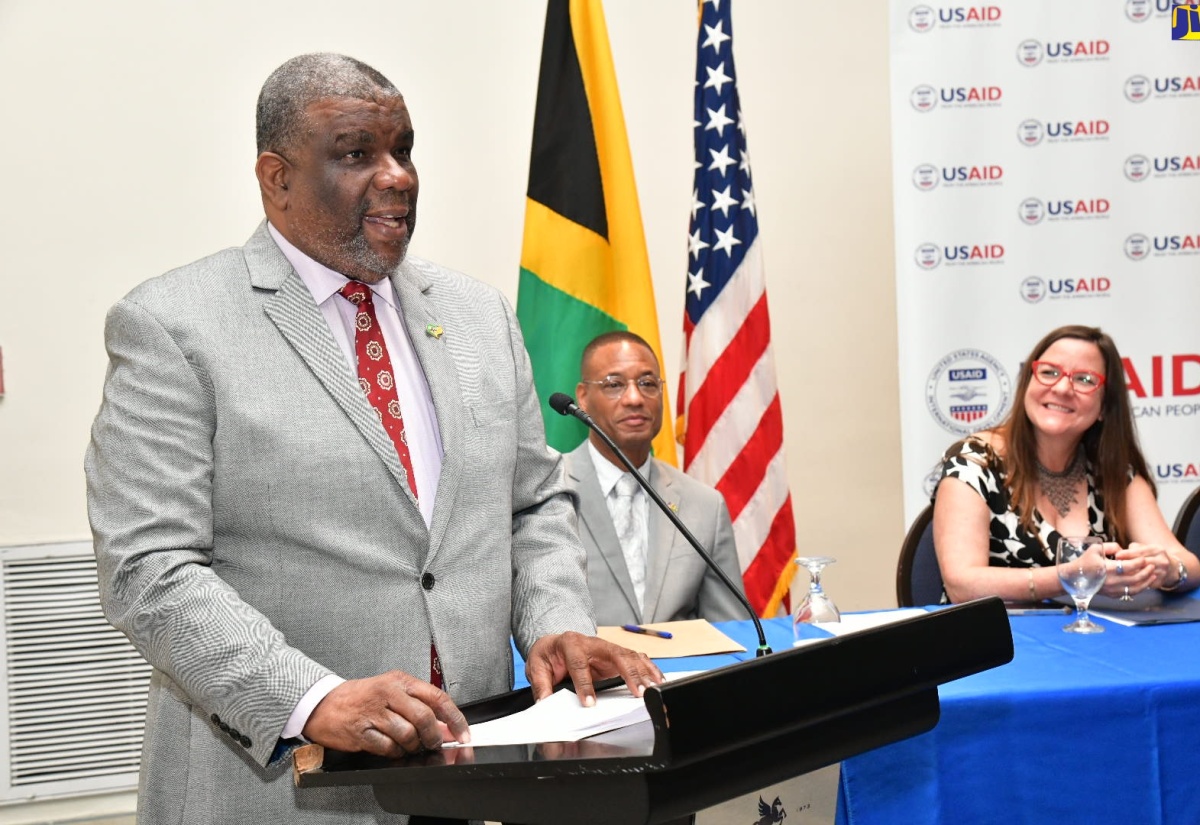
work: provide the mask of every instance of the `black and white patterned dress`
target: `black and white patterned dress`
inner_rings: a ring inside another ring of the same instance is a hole
[[[1030,534],[1019,522],[1018,514],[1013,511],[1005,481],[1005,470],[1003,461],[988,444],[973,435],[952,445],[944,454],[941,478],[951,477],[961,480],[982,497],[990,512],[989,566],[1022,568],[1054,566],[1054,550],[1060,537],[1058,531],[1045,521],[1038,510],[1034,509],[1033,518],[1036,534]],[[1095,486],[1090,460],[1087,464],[1088,516],[1091,535],[1106,535],[1108,527],[1104,514],[1102,497]]]

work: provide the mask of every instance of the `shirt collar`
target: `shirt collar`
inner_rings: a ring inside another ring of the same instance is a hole
[[[589,453],[596,471],[597,478],[602,492],[606,498],[620,478],[627,473],[601,454],[589,438],[587,442]],[[643,476],[647,478],[650,469],[651,457],[646,460],[638,469]]]
[[[311,293],[318,306],[323,304],[343,287],[350,279],[318,262],[300,250],[284,237],[269,221],[268,230],[282,252]],[[395,310],[396,304],[394,293],[390,279],[384,279],[377,283],[369,285],[374,294]]]

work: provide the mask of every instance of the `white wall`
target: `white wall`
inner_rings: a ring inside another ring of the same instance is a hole
[[[253,106],[260,83],[284,59],[309,50],[341,50],[378,67],[404,91],[417,128],[416,160],[422,179],[421,220],[412,250],[496,285],[515,300],[532,119],[545,5],[536,1],[406,0],[363,6],[305,0],[113,0],[109,2],[0,0],[0,73],[5,127],[0,132],[0,249],[0,336],[7,394],[0,402],[0,545],[77,539],[88,536],[81,464],[105,369],[101,326],[106,308],[140,280],[247,238],[262,215],[254,177]],[[894,562],[902,531],[887,99],[887,19],[883,0],[855,4],[738,0],[735,10],[735,52],[757,190],[800,550],[839,557],[826,582],[843,609],[892,606]],[[667,372],[674,386],[679,356],[691,173],[691,98],[697,12],[689,0],[607,0],[605,7],[635,164],[657,293]]]

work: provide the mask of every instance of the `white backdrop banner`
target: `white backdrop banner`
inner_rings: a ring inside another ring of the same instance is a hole
[[[900,382],[906,518],[911,521],[929,501],[942,451],[962,435],[997,424],[1012,406],[1020,362],[1047,331],[1069,322],[1100,326],[1114,338],[1123,356],[1139,433],[1168,524],[1200,477],[1200,41],[1172,41],[1170,0],[1008,0],[986,5],[923,4],[891,0],[891,88]]]

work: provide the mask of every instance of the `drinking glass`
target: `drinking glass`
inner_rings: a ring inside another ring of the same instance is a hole
[[[834,603],[826,594],[821,583],[821,573],[824,567],[835,562],[834,558],[825,556],[797,557],[796,564],[805,568],[810,576],[809,588],[797,605],[793,613],[793,624],[796,643],[800,643],[802,637],[799,631],[799,625],[809,623],[840,622],[840,612]]]
[[[1102,547],[1104,539],[1098,536],[1060,538],[1056,554],[1056,567],[1058,576],[1067,594],[1071,596],[1076,606],[1076,619],[1062,628],[1065,632],[1087,634],[1104,632],[1104,627],[1091,621],[1088,615],[1088,607],[1091,599],[1104,583],[1106,576],[1106,565]]]

